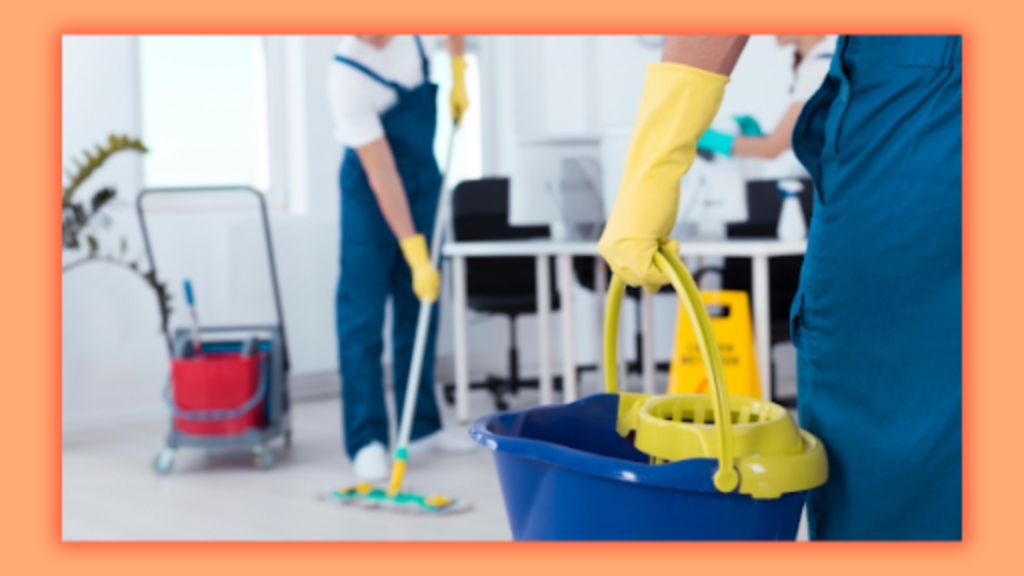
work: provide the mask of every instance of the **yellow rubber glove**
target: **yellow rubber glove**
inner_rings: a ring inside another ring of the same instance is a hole
[[[420,300],[432,302],[437,300],[440,287],[440,275],[438,270],[432,265],[424,235],[416,234],[406,238],[399,243],[402,252],[412,271],[413,291]]]
[[[469,105],[465,84],[465,69],[467,65],[462,55],[452,55],[451,62],[453,83],[450,95],[451,115],[453,120],[456,125],[460,124],[462,117]]]
[[[672,250],[678,250],[678,244],[667,238],[677,219],[681,177],[690,168],[696,153],[696,142],[710,125],[721,104],[728,77],[677,63],[648,64],[644,89],[625,163],[619,192],[599,244],[599,250],[614,272],[631,286],[642,286],[652,293],[668,282],[668,278],[654,264],[653,256],[661,243],[673,244]]]

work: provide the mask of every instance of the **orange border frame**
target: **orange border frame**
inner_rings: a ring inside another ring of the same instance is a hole
[[[5,63],[0,117],[6,132],[0,142],[5,181],[3,222],[0,232],[5,277],[0,289],[4,408],[0,428],[4,440],[0,556],[6,573],[147,574],[214,572],[275,573],[316,570],[355,574],[381,572],[523,574],[525,570],[595,572],[712,570],[768,574],[855,573],[882,568],[882,573],[1004,573],[1021,563],[1010,547],[1021,527],[1020,468],[1013,454],[1020,416],[1010,410],[1022,404],[1017,327],[1024,325],[1020,295],[1023,194],[1014,189],[1020,123],[1019,18],[1013,10],[985,9],[980,2],[866,0],[843,3],[741,0],[726,6],[681,0],[468,2],[451,0],[337,2],[330,4],[301,0],[278,2],[186,0],[164,3],[118,0],[61,0],[7,5],[0,44]],[[818,32],[824,30],[863,33],[957,33],[965,35],[964,164],[964,542],[948,544],[895,543],[737,544],[394,544],[312,543],[252,544],[66,544],[61,542],[60,413],[60,287],[57,194],[60,177],[60,35],[67,33],[331,33],[356,31],[506,33]]]

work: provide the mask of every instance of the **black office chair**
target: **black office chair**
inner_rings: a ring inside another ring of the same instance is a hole
[[[789,318],[790,307],[799,287],[800,272],[803,261],[803,256],[772,257],[769,261],[769,290],[770,346],[790,341]],[[782,206],[775,180],[747,182],[747,192],[748,222],[727,224],[727,238],[775,238],[777,225]],[[721,288],[727,290],[742,290],[750,294],[752,286],[752,272],[749,258],[727,257],[722,268],[705,268],[697,271],[694,275],[698,279],[708,272],[718,272],[721,278]],[[808,179],[801,179],[804,188],[799,197],[806,223],[809,229],[813,208],[813,183]],[[788,407],[796,407],[796,397],[778,398],[775,393],[777,379],[774,364],[772,364],[770,389],[775,402]]]
[[[471,383],[471,389],[487,389],[494,397],[497,410],[507,410],[506,394],[516,394],[521,388],[537,388],[538,379],[520,378],[516,337],[516,320],[519,315],[537,312],[535,259],[531,257],[471,257],[466,259],[466,286],[468,307],[476,312],[507,315],[510,321],[510,344],[508,352],[508,377],[488,376],[484,382]],[[550,237],[549,226],[512,226],[508,224],[509,182],[508,178],[486,178],[461,182],[453,191],[452,203],[453,233],[456,241],[506,240]],[[552,262],[551,281],[552,311],[559,309],[560,302],[555,283],[555,274]],[[454,384],[445,384],[444,397],[450,403],[454,402]],[[561,378],[554,377],[554,387],[557,391],[561,388]]]
[[[597,259],[589,256],[573,257],[574,272],[578,282],[585,288],[591,291],[596,291],[594,266]],[[627,373],[641,374],[643,370],[643,339],[641,310],[639,306],[636,307],[635,359],[633,362],[627,362],[625,368]],[[625,296],[637,301],[641,298],[641,288],[626,287]],[[655,368],[656,372],[668,372],[670,366],[668,362],[655,362]],[[605,262],[603,266],[606,274],[606,287],[611,276],[611,271]],[[671,285],[662,286],[661,293],[670,292],[675,293]],[[597,366],[591,365],[579,366],[579,370],[595,370]]]

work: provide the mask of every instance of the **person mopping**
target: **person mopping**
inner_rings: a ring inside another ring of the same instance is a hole
[[[434,226],[442,179],[434,154],[437,86],[430,81],[429,62],[422,38],[416,36],[360,35],[341,40],[328,73],[328,91],[338,138],[346,147],[340,171],[341,205],[341,275],[337,292],[337,325],[345,448],[358,478],[365,480],[381,480],[389,477],[388,426],[381,361],[385,307],[389,296],[392,300],[392,358],[396,405],[403,405],[421,299],[436,303],[440,287],[440,273],[430,260],[427,237]],[[471,451],[476,446],[470,439],[443,428],[433,388],[438,311],[435,304],[431,317],[409,448],[410,453]],[[468,106],[465,84],[464,37],[450,35],[445,42],[451,58],[453,80],[450,100],[452,120],[457,126]]]

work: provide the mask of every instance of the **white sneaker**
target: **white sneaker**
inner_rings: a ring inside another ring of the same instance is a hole
[[[463,431],[457,431],[445,428],[430,435],[409,443],[409,454],[440,453],[467,453],[476,450],[477,444]]]
[[[375,441],[364,446],[357,452],[353,461],[353,471],[358,478],[368,481],[376,481],[385,479],[390,475],[388,457],[386,449],[380,442]]]

